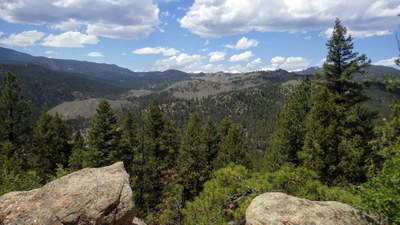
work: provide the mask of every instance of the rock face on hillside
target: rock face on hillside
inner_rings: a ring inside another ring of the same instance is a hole
[[[275,192],[273,193],[266,193],[259,196],[254,199],[249,206],[246,212],[246,225],[273,225],[296,224],[309,224],[340,225],[359,225],[370,224],[364,216],[360,216],[358,210],[346,204],[332,201],[312,201],[295,197],[281,193]]]
[[[126,172],[122,162],[119,162],[107,167],[84,169],[58,179],[47,184],[41,188],[25,192],[11,192],[0,197],[0,224],[25,224],[56,225],[111,224],[120,225],[131,224],[135,215],[131,189],[129,185],[129,176]]]

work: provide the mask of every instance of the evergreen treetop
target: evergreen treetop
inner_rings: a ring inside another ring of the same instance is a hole
[[[119,144],[121,136],[117,118],[109,103],[106,100],[102,99],[99,104],[96,110],[96,114],[92,120],[88,132],[88,144],[89,150],[90,155],[88,159],[92,162],[87,165],[94,166],[104,166],[112,163],[118,161],[117,157],[119,150]]]
[[[356,74],[364,74],[366,68],[370,66],[370,61],[365,54],[359,55],[359,53],[354,51],[352,35],[347,35],[347,28],[341,24],[341,20],[336,19],[332,34],[326,45],[327,45],[328,52],[325,63],[323,65],[323,71],[322,78],[326,80],[328,87],[333,91],[337,92],[338,94],[336,101],[350,106],[361,102],[366,99],[362,92],[365,88],[364,84],[357,83],[352,80]]]
[[[354,77],[355,73],[365,73],[365,68],[370,65],[370,61],[365,54],[360,55],[360,57],[358,52],[354,52],[353,41],[352,35],[347,35],[347,28],[341,24],[341,22],[337,17],[335,23],[331,37],[327,43],[328,55],[327,53],[326,61],[323,66],[324,74],[325,78],[329,81],[337,82],[340,81],[346,81],[350,80]]]

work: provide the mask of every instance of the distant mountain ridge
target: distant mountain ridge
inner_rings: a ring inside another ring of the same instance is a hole
[[[361,74],[356,75],[356,79],[375,78],[381,78],[385,76],[387,74],[391,74],[395,76],[400,76],[400,70],[392,67],[386,66],[376,65],[372,65],[366,69],[366,74],[361,75]],[[301,75],[313,75],[316,73],[321,73],[323,68],[319,67],[311,67],[304,70],[296,72],[294,73]]]
[[[113,64],[98,63],[83,61],[59,59],[55,59],[43,57],[38,57],[23,53],[10,49],[0,47],[0,64],[15,64],[19,65],[34,64],[52,70],[71,73],[78,76],[99,82],[109,84],[120,87],[134,89],[144,88],[153,89],[163,89],[170,84],[166,85],[165,82],[172,82],[190,79],[191,74],[176,70],[168,70],[163,72],[159,71],[147,72],[134,72],[126,68],[123,68]]]
[[[10,49],[0,47],[0,62],[3,64],[34,64],[45,68],[59,71],[68,72],[79,74],[84,74],[88,76],[93,76],[94,78],[103,79],[107,80],[107,76],[111,74],[117,79],[123,79],[127,77],[134,76],[135,73],[125,68],[120,67],[116,65],[110,64],[105,64],[82,61],[73,60],[55,59],[43,57],[38,57],[23,53]]]

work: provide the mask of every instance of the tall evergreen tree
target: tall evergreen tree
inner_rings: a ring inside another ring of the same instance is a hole
[[[242,165],[248,167],[250,166],[247,145],[246,140],[245,142],[243,131],[240,126],[236,124],[228,117],[225,117],[221,122],[218,129],[219,130],[220,140],[219,151],[216,158],[215,164],[217,169],[222,168],[233,162],[238,165]]]
[[[125,114],[122,124],[122,127],[121,132],[122,130],[120,146],[121,150],[121,157],[124,162],[125,168],[127,168],[128,173],[130,173],[132,169],[133,160],[134,160],[136,156],[135,155],[139,154],[139,145],[140,135],[138,126],[135,120],[133,111],[132,110],[128,110]]]
[[[305,140],[300,156],[303,165],[318,172],[323,181],[330,184],[337,183],[357,183],[365,181],[367,159],[371,156],[371,148],[365,144],[372,140],[372,120],[375,114],[361,105],[366,98],[363,92],[365,86],[352,80],[356,73],[364,73],[369,63],[365,55],[358,56],[358,52],[353,52],[353,45],[351,36],[347,36],[347,31],[338,18],[335,22],[335,26],[331,37],[327,44],[328,50],[327,60],[324,64],[322,76],[319,76],[312,106],[307,120]]]
[[[106,100],[102,99],[99,104],[96,110],[96,114],[92,120],[90,126],[88,130],[88,155],[86,165],[96,167],[100,166],[105,166],[115,162],[121,160],[120,155],[120,151],[119,144],[121,137],[120,131],[117,118],[110,105]]]
[[[343,155],[339,154],[338,147],[340,143],[343,130],[343,122],[342,118],[344,114],[343,107],[339,107],[334,100],[334,94],[328,90],[324,85],[317,90],[317,93],[314,97],[313,107],[312,107],[307,119],[306,130],[303,149],[299,154],[303,166],[318,172],[321,176],[321,180],[327,183],[335,180],[338,175],[337,166],[340,162]]]
[[[201,133],[202,143],[204,146],[206,154],[207,164],[207,180],[209,179],[212,173],[212,172],[215,168],[215,161],[219,151],[220,138],[217,129],[216,125],[210,116],[207,121],[203,126],[201,130]]]
[[[14,147],[10,150],[9,154],[10,156],[14,154],[15,149],[21,150],[20,148],[23,144],[27,142],[27,137],[29,133],[28,119],[27,118],[30,112],[30,104],[23,99],[24,95],[23,91],[19,85],[16,77],[13,73],[9,72],[5,72],[0,95],[0,143],[4,141],[10,142]]]
[[[31,163],[34,170],[37,171],[38,175],[42,180],[42,182],[46,181],[55,174],[57,166],[67,167],[68,158],[70,153],[70,146],[68,143],[69,138],[68,131],[68,127],[58,114],[54,116],[49,115],[46,111],[41,113],[34,130]]]
[[[139,206],[140,204],[139,214],[144,215],[155,209],[155,208],[161,201],[163,190],[166,185],[164,181],[165,176],[175,163],[176,152],[177,148],[177,135],[174,126],[174,122],[166,115],[162,112],[157,100],[153,100],[147,109],[144,119],[142,132],[142,136],[138,155],[141,159],[134,161],[134,167],[138,168],[133,172],[135,175],[132,182],[135,186],[135,198]],[[139,169],[135,164],[135,163],[139,163]]]
[[[207,178],[208,167],[207,162],[208,161],[207,156],[206,147],[201,136],[201,123],[199,118],[197,114],[193,114],[190,119],[186,128],[183,135],[177,161],[178,172],[179,182],[184,186],[183,195],[184,195],[183,200],[190,200],[200,192],[203,188],[203,184]]]
[[[354,52],[353,41],[352,35],[347,35],[347,29],[342,25],[340,20],[336,19],[332,34],[326,45],[328,50],[326,61],[323,65],[323,78],[330,89],[338,93],[338,97],[337,101],[344,103],[348,106],[351,106],[357,103],[364,101],[365,97],[361,91],[365,88],[362,84],[352,81],[356,73],[364,74],[366,68],[370,65],[370,61],[365,54],[359,55],[359,52]]]
[[[267,151],[267,168],[272,171],[278,170],[282,165],[284,163],[292,163],[295,165],[299,165],[298,153],[302,148],[304,144],[304,139],[306,131],[306,119],[311,107],[311,95],[312,83],[309,77],[306,77],[300,85],[296,86],[286,101],[281,112],[279,113],[277,122],[272,136],[269,142],[269,148]]]

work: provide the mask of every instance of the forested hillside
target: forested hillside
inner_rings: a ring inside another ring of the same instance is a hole
[[[382,219],[382,223],[400,224],[399,178],[400,158],[399,144],[400,129],[399,118],[400,105],[397,93],[385,89],[399,89],[400,80],[396,77],[389,77],[390,82],[376,81],[371,84],[355,77],[366,73],[371,61],[366,55],[354,52],[353,40],[338,18],[327,44],[327,56],[321,72],[311,76],[301,76],[281,70],[270,72],[261,71],[243,74],[227,74],[223,73],[194,75],[172,70],[138,75],[133,80],[143,76],[135,90],[130,91],[63,72],[57,72],[34,65],[2,66],[0,104],[0,195],[15,190],[28,190],[44,184],[58,177],[86,167],[97,167],[109,165],[122,160],[129,175],[138,216],[151,225],[161,224],[170,225],[243,223],[244,213],[251,200],[258,194],[269,191],[279,191],[313,200],[335,200],[351,204]],[[53,105],[60,101],[119,95],[133,106],[120,112],[114,111],[109,101],[101,99],[87,125],[78,119],[72,127],[59,115],[72,106],[50,113],[43,110],[32,127],[27,121],[34,110],[30,100],[40,107]],[[163,82],[157,82],[165,75]]]
[[[33,64],[19,65],[10,65],[0,64],[0,77],[3,81],[6,71],[10,71],[13,72],[24,90],[26,99],[32,102],[36,108],[51,108],[66,101],[70,101],[78,99],[84,99],[96,97],[101,97],[114,98],[118,97],[124,92],[128,90],[111,85],[106,84],[83,78],[73,73],[69,73],[47,69]]]

